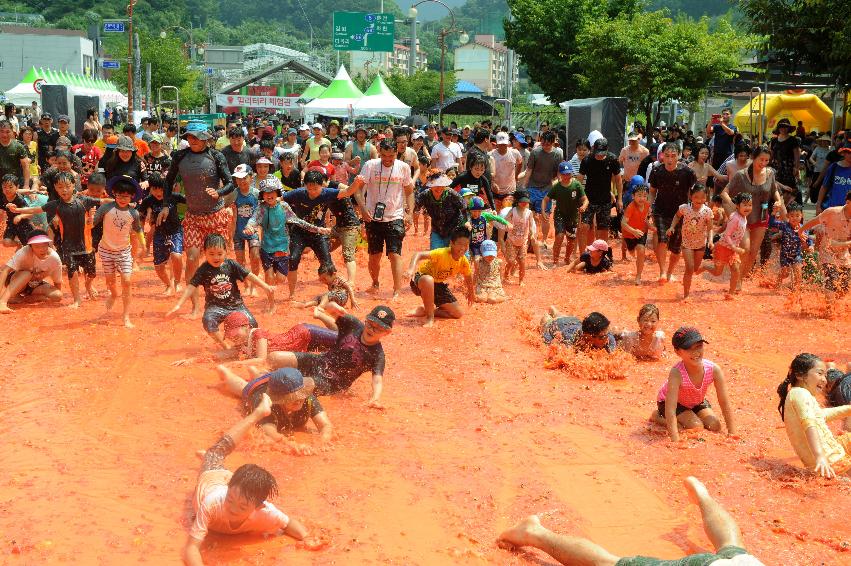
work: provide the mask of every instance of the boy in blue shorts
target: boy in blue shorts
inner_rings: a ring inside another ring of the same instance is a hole
[[[150,195],[143,199],[138,209],[141,217],[146,218],[151,227],[153,246],[153,259],[156,273],[166,287],[162,296],[173,296],[179,291],[184,262],[184,237],[183,228],[178,215],[177,204],[186,202],[185,196],[175,192],[166,199],[164,195],[164,179],[157,173],[152,173],[148,180]],[[168,214],[163,221],[159,217],[161,211],[167,208]],[[171,274],[167,268],[169,262],[171,267]]]
[[[252,188],[253,172],[248,164],[239,164],[234,170],[232,176],[237,187],[236,197],[234,203],[234,219],[233,244],[237,261],[243,265],[247,265],[246,261],[245,248],[248,246],[251,272],[259,276],[261,272],[260,247],[260,237],[256,234],[247,235],[244,231],[249,221],[255,214],[259,205],[258,192]],[[247,285],[247,295],[256,297],[256,292],[250,281]]]

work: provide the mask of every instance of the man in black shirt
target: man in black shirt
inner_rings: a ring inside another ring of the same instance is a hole
[[[680,257],[681,249],[681,232],[682,222],[678,223],[670,237],[666,234],[680,205],[688,203],[690,190],[697,180],[695,174],[688,166],[679,162],[680,152],[679,146],[673,142],[668,142],[663,146],[662,163],[654,167],[649,176],[650,198],[654,223],[657,233],[657,245],[655,250],[660,271],[659,282],[672,281],[672,271]],[[670,254],[666,270],[665,261],[668,250]]]
[[[57,120],[59,128],[58,130],[60,137],[63,136],[67,138],[70,142],[70,146],[78,145],[79,139],[70,129],[70,120],[69,116],[65,115],[59,115]]]
[[[474,144],[471,145],[467,153],[466,164],[466,171],[470,172],[474,158],[477,155],[483,158],[486,164],[484,176],[490,186],[491,180],[491,171],[489,151],[492,149],[490,141],[490,131],[484,128],[480,128],[475,131],[473,138]]]
[[[584,250],[587,243],[596,239],[607,240],[609,235],[609,228],[611,220],[612,196],[612,186],[614,186],[617,194],[617,210],[623,210],[621,171],[620,164],[616,156],[608,150],[608,143],[606,139],[601,137],[594,142],[591,153],[582,160],[579,171],[580,182],[585,181],[585,192],[590,204],[582,216],[580,230],[578,236],[578,242],[579,250]],[[596,228],[591,227],[596,224]],[[595,229],[597,233],[591,231]]]
[[[52,116],[48,113],[43,113],[39,122],[39,128],[36,132],[36,137],[38,160],[38,164],[42,172],[45,171],[50,167],[47,161],[48,154],[54,151],[57,141],[60,136],[59,131],[52,127]]]
[[[244,133],[241,127],[232,127],[228,132],[230,145],[223,148],[221,152],[227,163],[230,171],[236,170],[236,167],[241,164],[250,165],[251,157],[251,153],[245,142]]]

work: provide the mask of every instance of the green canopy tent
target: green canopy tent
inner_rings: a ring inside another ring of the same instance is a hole
[[[335,77],[327,88],[313,100],[304,106],[305,116],[310,117],[318,115],[337,117],[347,117],[353,113],[353,105],[364,96],[358,88],[352,81],[345,68],[342,64]]]

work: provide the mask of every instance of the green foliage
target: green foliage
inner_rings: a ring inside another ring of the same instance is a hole
[[[792,72],[802,66],[808,66],[813,72],[829,74],[841,84],[848,84],[851,80],[851,20],[848,16],[849,0],[795,0],[784,2],[773,0],[740,0],[739,7],[745,16],[745,23],[750,31],[762,37],[762,52],[771,51],[771,60],[783,62]]]
[[[181,106],[185,108],[195,107],[203,105],[205,97],[201,75],[197,69],[190,68],[189,60],[179,39],[172,36],[162,39],[158,37],[154,37],[145,32],[140,32],[140,39],[141,58],[143,73],[147,63],[151,63],[151,93],[156,98],[159,87],[165,85],[176,86],[180,90]],[[121,90],[126,92],[128,67],[124,62],[120,69],[112,73],[111,79]],[[110,51],[117,58],[126,58],[127,46],[124,44],[120,46],[114,45]]]
[[[736,32],[723,20],[715,31],[710,31],[708,18],[696,22],[685,18],[673,22],[664,12],[650,12],[597,21],[584,27],[577,36],[576,42],[583,47],[572,59],[578,70],[574,75],[577,90],[587,96],[624,96],[629,98],[630,112],[645,114],[646,123],[655,123],[655,117],[650,115],[654,102],[662,103],[674,99],[684,104],[694,104],[704,96],[708,86],[719,83],[733,75],[732,71],[740,64],[741,54],[746,46],[746,38]]]
[[[583,47],[577,41],[578,34],[587,26],[621,15],[628,17],[640,11],[640,0],[507,0],[513,19],[504,21],[507,46],[516,51],[528,69],[530,76],[552,100],[562,101],[575,98],[580,94],[577,85],[571,78],[580,71],[573,59]]]

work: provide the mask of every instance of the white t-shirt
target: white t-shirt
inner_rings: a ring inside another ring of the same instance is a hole
[[[518,150],[509,147],[504,155],[500,154],[498,150],[495,149],[488,153],[494,162],[494,174],[492,180],[492,189],[495,194],[505,194],[513,192],[516,188],[516,165],[524,160]]]
[[[61,261],[59,256],[53,248],[49,249],[48,255],[43,259],[39,259],[33,252],[29,245],[26,245],[21,248],[7,261],[6,265],[15,271],[30,271],[32,274],[32,280],[40,281],[49,276],[55,282],[61,281]]]
[[[138,211],[134,208],[130,207],[124,210],[117,208],[115,202],[110,202],[101,206],[95,214],[94,225],[102,220],[103,228],[103,235],[98,248],[110,251],[122,251],[130,247],[130,231],[140,232],[142,230]]]
[[[361,179],[365,183],[366,199],[366,208],[371,214],[375,209],[377,202],[383,202],[385,206],[382,222],[387,222],[404,219],[405,193],[405,188],[413,185],[410,166],[401,160],[394,160],[393,165],[389,167],[383,166],[380,158],[367,161],[363,166],[357,178]]]
[[[431,166],[445,171],[449,168],[457,165],[461,157],[462,153],[460,146],[452,141],[448,147],[442,142],[434,146],[430,153],[431,159]]]
[[[531,234],[535,234],[537,230],[532,211],[528,208],[523,211],[515,207],[513,207],[501,215],[512,224],[512,229],[507,231],[507,241],[514,246],[525,246]]]

